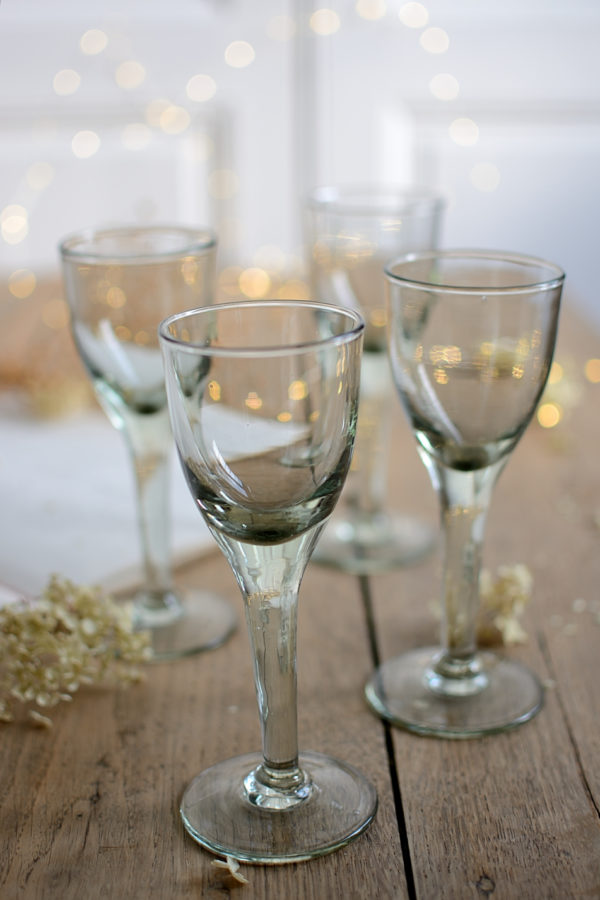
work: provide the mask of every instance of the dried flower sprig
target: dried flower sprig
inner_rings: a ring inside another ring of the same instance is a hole
[[[0,721],[13,721],[15,704],[27,705],[31,721],[40,726],[50,727],[52,721],[34,708],[46,710],[63,701],[70,701],[81,686],[108,682],[131,683],[141,679],[140,665],[149,658],[149,633],[133,631],[132,608],[117,603],[97,588],[81,587],[53,575],[42,596],[34,600],[21,599],[0,609]]]
[[[528,636],[519,620],[531,597],[533,582],[533,576],[525,564],[500,565],[494,575],[487,569],[482,569],[480,573],[479,585],[480,603],[476,621],[476,636],[478,645],[485,647],[526,643]],[[430,606],[435,617],[441,620],[442,612],[439,599]]]
[[[480,574],[480,606],[477,624],[477,638],[480,645],[486,646],[526,643],[527,635],[519,619],[531,597],[533,582],[533,577],[529,569],[523,564],[499,566],[495,579],[486,568]]]

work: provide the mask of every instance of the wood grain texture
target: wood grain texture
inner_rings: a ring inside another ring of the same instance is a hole
[[[149,667],[145,683],[126,690],[91,690],[76,697],[72,705],[54,711],[54,728],[45,732],[23,725],[6,726],[1,733],[0,894],[1,898],[153,898],[228,895],[222,873],[210,865],[213,858],[188,837],[179,821],[178,802],[186,783],[201,769],[230,756],[260,749],[260,736],[248,642],[243,625],[227,646],[191,659]],[[321,859],[285,867],[244,867],[252,897],[320,898],[341,895],[359,898],[405,896],[403,866],[382,725],[374,721],[362,702],[361,689],[371,666],[357,583],[328,572],[309,570],[303,583],[299,619],[299,710],[301,747],[333,754],[368,773],[381,797],[380,810],[370,830],[347,848]],[[242,610],[233,578],[224,560],[216,554],[185,573],[185,580],[223,591]]]
[[[597,610],[600,563],[600,535],[595,518],[600,507],[600,467],[595,451],[599,432],[600,386],[581,382],[582,395],[566,421],[554,434],[533,424],[514,454],[496,488],[486,536],[486,562],[492,569],[503,563],[525,562],[534,574],[534,597],[524,622],[530,638],[525,646],[505,651],[530,666],[549,685],[543,710],[533,721],[513,732],[472,741],[457,742],[420,738],[395,729],[393,737],[417,896],[424,898],[460,897],[559,898],[600,896],[600,805],[599,784],[600,698],[597,688],[600,671],[600,621]],[[438,595],[441,563],[439,553],[418,568],[372,580],[378,648],[383,661],[416,646],[434,643],[440,638],[431,605]],[[581,380],[584,360],[600,354],[598,339],[569,318],[556,357],[574,359]]]
[[[495,491],[486,538],[486,564],[525,562],[534,574],[534,596],[523,622],[530,638],[526,645],[508,650],[551,684],[542,713],[515,732],[466,742],[420,738],[384,725],[367,709],[362,688],[372,669],[374,652],[382,659],[437,640],[438,625],[431,609],[439,590],[440,550],[418,566],[363,581],[310,564],[301,591],[299,614],[299,727],[301,748],[335,754],[369,774],[379,792],[380,808],[373,826],[354,843],[332,855],[306,863],[284,866],[242,866],[250,884],[235,888],[211,863],[213,857],[188,838],[179,820],[178,801],[187,782],[200,770],[227,757],[259,749],[260,738],[249,648],[244,623],[225,647],[181,662],[149,666],[145,682],[129,689],[87,690],[53,713],[54,727],[46,732],[19,723],[0,729],[0,897],[4,900],[94,900],[107,897],[129,900],[243,897],[319,900],[338,897],[377,900],[493,897],[499,900],[600,897],[600,590],[600,465],[598,461],[600,387],[582,380],[583,360],[600,356],[600,340],[569,313],[562,319],[558,358],[571,363],[582,393],[563,425],[550,433],[533,424],[515,452]],[[398,404],[389,414],[395,419],[390,467],[390,504],[437,523],[437,503]],[[223,593],[243,615],[238,590],[224,559],[216,552],[180,570],[180,581]],[[362,601],[372,599],[372,621]]]

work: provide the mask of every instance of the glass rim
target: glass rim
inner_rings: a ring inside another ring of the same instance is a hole
[[[59,242],[59,251],[63,261],[70,261],[122,265],[134,265],[138,263],[151,264],[200,253],[208,253],[217,247],[218,239],[215,231],[210,228],[166,223],[149,225],[135,225],[119,224],[85,228],[69,234]],[[104,252],[92,245],[103,238],[112,237],[130,238],[135,235],[143,236],[176,235],[182,238],[181,244],[175,249],[129,252],[121,254],[117,252]]]
[[[561,267],[542,258],[515,252],[477,249],[453,249],[451,250],[432,250],[407,253],[387,263],[384,267],[384,272],[389,282],[412,287],[416,289],[442,291],[448,293],[475,294],[511,294],[525,292],[551,290],[563,284],[566,276]],[[499,285],[463,285],[459,283],[426,281],[398,273],[394,269],[408,263],[437,259],[442,260],[455,260],[505,263],[526,268],[546,269],[549,277],[540,279],[515,279],[515,284]]]
[[[279,356],[285,354],[306,352],[308,350],[334,344],[338,345],[352,342],[363,334],[365,327],[364,318],[357,310],[330,303],[318,301],[279,298],[275,299],[263,298],[259,300],[241,300],[218,303],[174,313],[163,320],[158,327],[159,340],[166,345],[188,353],[196,353],[201,350],[203,355],[215,357],[230,357]],[[339,334],[327,337],[287,344],[277,343],[252,346],[247,345],[218,347],[191,341],[183,341],[169,333],[168,328],[173,322],[184,320],[202,314],[203,317],[218,310],[237,310],[259,308],[294,308],[307,309],[344,315],[353,325]]]
[[[430,188],[417,185],[387,184],[362,184],[322,185],[314,188],[308,195],[307,206],[312,211],[327,211],[337,214],[350,214],[367,216],[404,215],[415,212],[422,214],[438,212],[446,206],[446,201],[443,195]]]

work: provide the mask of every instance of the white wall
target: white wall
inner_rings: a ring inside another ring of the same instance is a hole
[[[600,3],[590,0],[423,0],[430,21],[417,29],[406,26],[397,15],[402,2],[387,0],[385,15],[370,21],[358,14],[355,0],[139,0],[0,0],[0,279],[25,266],[46,270],[56,265],[55,245],[61,235],[81,226],[115,219],[200,221],[215,225],[221,234],[222,263],[253,264],[260,249],[273,244],[291,257],[300,253],[301,196],[317,182],[420,180],[439,188],[450,200],[443,243],[513,249],[547,256],[567,269],[569,292],[600,322],[595,286],[595,205],[600,192]],[[148,121],[148,105],[161,98],[188,112],[189,126],[175,135]],[[134,89],[117,87],[114,71],[127,59],[142,63],[146,78]],[[189,79],[198,73],[213,77],[217,91],[207,102],[194,101],[185,93]],[[339,17],[339,28],[330,35],[317,35],[310,25],[310,14],[325,4]],[[252,44],[255,60],[244,68],[231,67],[224,58],[226,47],[238,39]],[[96,152],[84,160],[73,155],[72,138],[79,130],[95,131],[101,142]],[[476,142],[464,147],[451,138],[450,124],[459,117],[470,118],[479,128]],[[78,45],[82,34],[89,28],[103,29],[109,41],[101,53],[86,56]],[[460,88],[456,99],[440,100],[430,90],[431,79],[440,73],[454,76]],[[450,39],[445,53],[430,53],[419,43],[428,27],[441,27]],[[59,96],[52,85],[60,69],[75,69],[82,79],[76,92]],[[122,136],[132,124],[147,130],[144,149],[125,149]],[[28,234],[17,231],[18,221],[3,211],[15,204],[27,210]],[[284,16],[296,25],[293,37],[273,36]],[[46,188],[29,184],[36,173],[53,173]],[[48,163],[52,169],[30,170],[33,163]]]

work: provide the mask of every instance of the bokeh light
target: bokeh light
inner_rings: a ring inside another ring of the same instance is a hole
[[[115,80],[118,86],[125,90],[133,90],[140,86],[144,81],[146,77],[146,71],[143,65],[139,62],[135,60],[128,60],[120,63],[115,72]]]
[[[213,98],[217,90],[217,85],[215,81],[210,75],[199,73],[189,79],[186,86],[186,93],[189,99],[195,102],[205,102]]]
[[[113,285],[106,291],[106,301],[107,305],[114,309],[122,308],[127,303],[127,298],[125,292],[117,286]]]
[[[328,36],[333,34],[339,30],[341,24],[339,15],[334,10],[326,8],[321,8],[312,13],[309,20],[309,26],[314,33],[320,36]]]
[[[299,401],[307,398],[309,392],[307,383],[301,379],[300,380],[296,380],[291,383],[288,388],[288,396],[290,400]]]
[[[449,44],[449,39],[448,35],[442,28],[436,27],[432,27],[426,29],[421,35],[419,41],[422,48],[427,52],[434,54],[441,54],[447,51]]]
[[[431,79],[429,85],[430,91],[437,99],[445,101],[451,101],[457,98],[460,90],[459,83],[455,77],[447,73],[439,73]]]
[[[249,392],[245,400],[245,405],[249,408],[253,410],[258,410],[263,406],[263,402],[259,395],[255,392]]]
[[[251,299],[258,299],[266,296],[271,286],[271,279],[268,273],[264,269],[257,267],[250,267],[241,272],[239,278],[239,289],[243,295]]]
[[[401,22],[406,26],[412,28],[422,28],[429,22],[429,13],[425,6],[418,2],[407,2],[399,9],[398,16]]]
[[[357,14],[362,18],[368,21],[375,21],[384,17],[387,11],[387,5],[385,0],[357,0],[355,7]]]
[[[4,208],[0,214],[0,232],[4,241],[8,244],[15,245],[21,242],[27,237],[28,231],[28,214],[26,209],[22,206],[18,204],[9,204]]]
[[[585,375],[588,381],[594,384],[600,384],[600,359],[596,358],[592,358],[586,361],[584,369]]]
[[[476,144],[479,138],[479,129],[475,122],[471,119],[466,117],[461,117],[454,120],[449,127],[449,134],[452,141],[460,146],[472,146]]]
[[[78,72],[72,69],[62,69],[54,75],[53,84],[54,91],[57,95],[64,96],[72,94],[79,88],[81,81],[81,77]]]
[[[100,138],[96,132],[89,130],[83,130],[76,133],[73,138],[71,144],[73,153],[77,158],[84,159],[91,157],[97,152],[100,146]]]
[[[540,425],[544,428],[550,429],[558,425],[562,418],[563,412],[559,404],[552,402],[544,402],[538,407],[537,414],[537,419]]]
[[[24,299],[30,296],[34,291],[37,284],[37,280],[35,274],[31,271],[27,269],[18,269],[11,273],[8,279],[8,288],[10,293],[17,299]]]
[[[96,55],[102,52],[106,47],[108,43],[108,38],[105,32],[99,29],[88,29],[82,36],[80,40],[80,47],[83,53],[87,55]]]
[[[236,68],[243,68],[251,64],[255,58],[255,51],[251,44],[245,41],[239,40],[230,43],[227,47],[224,54],[225,62],[230,66]]]
[[[171,104],[165,107],[160,115],[159,121],[159,125],[162,131],[167,134],[179,134],[186,130],[190,124],[191,118],[187,110],[183,107]]]

